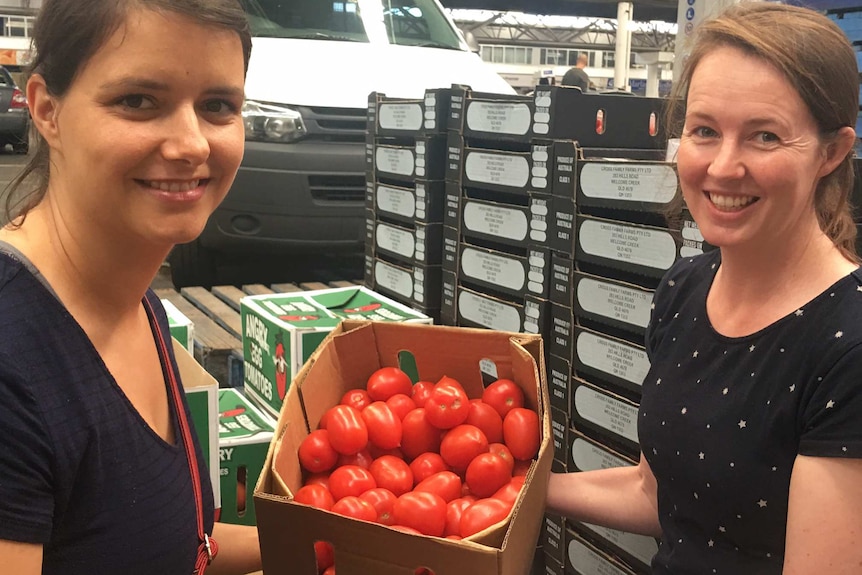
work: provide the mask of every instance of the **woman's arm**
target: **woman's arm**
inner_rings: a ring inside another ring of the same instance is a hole
[[[795,575],[817,573],[827,573],[831,575],[848,575],[862,573],[862,460],[837,458],[800,456],[796,459],[791,477],[785,551],[784,575]]]
[[[658,519],[657,506],[656,479],[642,454],[638,466],[622,467],[592,471],[561,474],[551,474],[548,487],[547,510],[576,520],[630,532],[659,537],[661,530]]]
[[[236,525],[218,522],[214,524],[213,536],[219,547],[218,555],[207,570],[207,575],[241,575],[262,570],[261,559],[257,528],[253,526]]]
[[[42,564],[43,548],[41,544],[24,543],[6,540],[0,540],[0,564],[2,567],[1,571],[5,573],[13,573],[23,575],[39,575],[42,571]]]

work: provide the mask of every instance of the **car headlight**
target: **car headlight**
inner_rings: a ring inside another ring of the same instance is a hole
[[[242,113],[246,138],[250,140],[265,141],[275,141],[292,142],[304,137],[307,132],[301,114],[294,109],[250,101],[246,101],[243,106]]]

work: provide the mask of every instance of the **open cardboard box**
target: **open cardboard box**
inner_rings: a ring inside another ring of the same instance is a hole
[[[345,321],[325,339],[296,377],[285,399],[263,470],[253,495],[265,574],[317,575],[313,543],[319,539],[331,542],[335,550],[335,563],[339,575],[413,575],[418,566],[430,569],[437,575],[523,575],[530,570],[543,517],[547,484],[552,459],[550,417],[545,381],[542,341],[539,336],[478,329],[362,321]],[[292,502],[292,495],[302,484],[302,474],[297,454],[298,446],[328,408],[337,404],[345,390],[364,387],[369,375],[382,366],[399,366],[399,355],[409,350],[422,380],[436,381],[445,374],[460,381],[470,397],[480,397],[483,386],[482,372],[493,362],[497,377],[513,379],[524,390],[527,406],[538,411],[542,424],[542,439],[539,452],[508,520],[461,541],[408,534],[377,524],[356,520]]]

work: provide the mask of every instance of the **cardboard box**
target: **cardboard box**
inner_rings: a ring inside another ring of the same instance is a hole
[[[587,471],[637,465],[636,460],[626,456],[574,429],[570,428],[569,433],[570,444],[568,466],[568,471]]]
[[[378,219],[373,226],[375,254],[385,254],[408,265],[440,265],[442,258],[442,239],[443,227],[442,223],[432,224],[417,223],[410,227],[386,222]]]
[[[572,364],[576,374],[615,392],[639,402],[642,390],[642,384],[650,368],[650,362],[644,346],[583,327],[575,327]]]
[[[475,245],[468,242],[459,242],[459,249],[457,273],[460,281],[518,297],[528,294],[544,299],[548,298],[549,274],[551,263],[551,254],[548,248],[531,246],[524,250],[510,249],[506,251]]]
[[[580,319],[586,319],[628,332],[642,342],[649,322],[654,291],[634,284],[580,272],[575,272],[574,277],[573,300],[573,309]]]
[[[651,561],[658,551],[659,544],[656,538],[622,531],[588,523],[576,523],[573,527],[577,533],[600,549],[609,550],[629,567],[641,575],[651,575]]]
[[[552,456],[549,407],[545,390],[542,344],[540,337],[491,331],[411,324],[347,321],[332,332],[296,378],[285,401],[267,457],[265,468],[254,492],[264,571],[268,574],[316,575],[313,542],[319,539],[333,543],[338,575],[413,575],[416,568],[424,565],[439,574],[464,573],[479,575],[523,575],[530,570],[541,525]],[[364,386],[368,376],[382,366],[399,365],[399,354],[411,351],[421,379],[435,381],[445,374],[460,381],[471,397],[479,397],[484,386],[480,363],[494,362],[496,376],[512,378],[525,391],[526,405],[539,411],[542,424],[542,441],[537,459],[527,474],[525,485],[508,520],[462,541],[413,535],[294,503],[291,496],[301,486],[302,476],[297,454],[298,446],[330,406],[335,405],[346,390]]]
[[[501,192],[516,195],[523,195],[529,192],[538,192],[550,194],[552,189],[551,164],[550,160],[551,142],[538,140],[531,143],[528,150],[503,150],[498,142],[492,147],[469,146],[456,132],[449,132],[447,144],[446,180],[457,183],[462,187]]]
[[[550,402],[552,407],[570,415],[571,409],[571,363],[569,359],[550,354],[547,368]]]
[[[568,437],[569,421],[568,414],[564,411],[551,407],[552,428],[554,452],[554,459],[564,463],[568,461],[568,452],[569,442]]]
[[[456,300],[458,325],[488,328],[503,331],[529,333],[543,335],[547,333],[549,304],[547,300],[525,295],[517,301],[502,298],[480,292],[458,284]]]
[[[571,412],[572,422],[576,430],[590,430],[601,440],[602,444],[617,449],[622,453],[633,459],[638,459],[640,452],[637,427],[638,411],[638,404],[628,399],[598,387],[578,377],[572,377],[572,396],[573,406]]]
[[[191,421],[194,426],[209,473],[213,492],[215,508],[219,508],[221,504],[219,474],[220,469],[218,443],[219,439],[218,426],[218,383],[193,357],[178,341],[173,340],[173,350],[191,416]]]
[[[404,182],[411,182],[416,179],[443,180],[445,172],[446,140],[445,136],[437,135],[427,136],[419,135],[414,141],[407,143],[376,138],[374,144],[373,167],[375,178],[381,179],[386,178]]]
[[[448,130],[459,132],[467,138],[487,139],[497,142],[503,140],[528,143],[531,137],[532,96],[517,96],[475,92],[464,86],[453,87],[448,124]]]
[[[416,180],[413,186],[397,186],[375,182],[366,182],[366,207],[374,210],[376,216],[380,218],[386,218],[410,224],[421,223],[441,223],[443,219],[443,210],[445,198],[444,182],[439,180]]]
[[[442,269],[440,265],[430,266],[414,264],[397,263],[376,257],[372,260],[372,272],[374,280],[375,289],[409,305],[412,310],[435,310],[440,309],[440,295]]]
[[[410,99],[390,97],[378,92],[371,92],[368,99],[367,124],[368,133],[385,136],[414,136],[420,133],[426,134],[445,133],[447,126],[450,96],[453,88],[442,88],[438,89],[426,89],[423,99]]]
[[[190,353],[194,354],[194,323],[179,310],[173,303],[166,299],[160,299],[165,311],[168,319],[171,336],[181,344]]]
[[[566,548],[566,541],[565,539],[567,531],[565,517],[552,513],[546,513],[544,518],[541,543],[545,554],[560,564],[565,560]]]
[[[431,318],[383,295],[361,286],[279,294],[269,294],[243,297],[241,301],[241,319],[243,327],[244,387],[248,398],[274,417],[278,415],[289,383],[320,343],[344,319],[369,319],[383,321],[431,323]]]
[[[464,239],[477,238],[502,244],[523,248],[533,245],[541,247],[548,246],[548,224],[551,201],[551,197],[544,194],[530,194],[526,201],[526,206],[461,196],[457,199],[459,219],[456,227]],[[452,199],[447,189],[447,213]]]
[[[636,575],[634,571],[618,559],[588,542],[573,530],[568,529],[567,537],[566,572],[578,575]]]
[[[264,465],[268,449],[272,439],[275,421],[259,410],[236,389],[229,388],[219,390],[219,442],[221,507],[220,521],[233,524],[255,525],[256,519],[253,500],[253,491]]]

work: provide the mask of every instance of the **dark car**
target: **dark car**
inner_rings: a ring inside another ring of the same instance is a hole
[[[6,68],[0,66],[0,146],[11,145],[14,152],[24,154],[29,152],[29,144],[30,118],[27,100],[23,91],[19,88]]]

